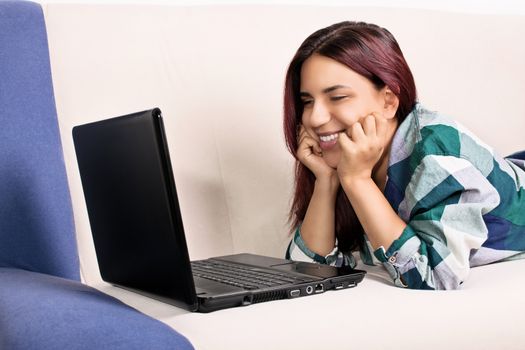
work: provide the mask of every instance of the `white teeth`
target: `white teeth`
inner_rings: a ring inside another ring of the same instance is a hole
[[[338,134],[337,133],[326,136],[320,136],[320,141],[325,142],[329,142],[334,140],[338,138]]]

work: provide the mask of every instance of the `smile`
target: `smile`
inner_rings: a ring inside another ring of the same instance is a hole
[[[338,139],[339,135],[338,133],[334,133],[334,134],[322,136],[319,136],[320,141],[323,142],[328,142],[333,141],[337,139]]]
[[[339,137],[339,132],[335,132],[335,133],[319,135],[319,144],[320,148],[324,151],[327,151],[333,148],[337,143],[337,141]]]

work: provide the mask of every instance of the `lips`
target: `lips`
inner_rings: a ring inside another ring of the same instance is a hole
[[[339,132],[334,132],[336,133],[330,133],[320,134],[318,135],[319,139],[319,144],[320,148],[324,151],[328,150],[334,147],[337,143],[337,141],[339,136]]]

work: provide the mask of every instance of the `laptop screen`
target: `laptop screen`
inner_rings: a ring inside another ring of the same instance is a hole
[[[181,301],[185,306],[197,303],[182,221],[163,126],[160,110],[155,109],[78,126],[72,130],[80,173],[101,275],[105,281],[128,288],[146,291]]]

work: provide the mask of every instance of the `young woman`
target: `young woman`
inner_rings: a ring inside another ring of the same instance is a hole
[[[457,122],[425,108],[417,102],[415,83],[412,74],[395,39],[386,29],[368,23],[342,22],[317,31],[304,41],[291,62],[286,77],[284,104],[284,130],[288,148],[297,160],[295,193],[291,210],[291,218],[295,233],[287,252],[287,258],[336,265],[356,265],[352,251],[359,251],[365,264],[383,264],[397,286],[421,289],[456,289],[468,277],[470,267],[525,256],[525,151],[510,158],[502,158]]]

